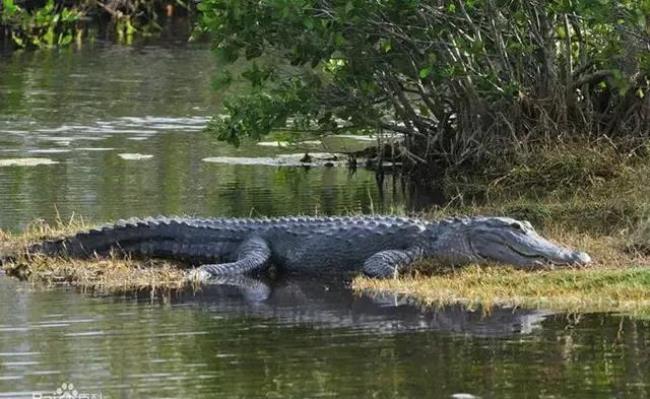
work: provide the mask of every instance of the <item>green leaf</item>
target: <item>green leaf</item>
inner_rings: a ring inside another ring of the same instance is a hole
[[[54,42],[54,28],[52,25],[43,36],[43,39],[48,46],[53,46]]]
[[[355,7],[353,2],[352,1],[348,1],[345,6],[345,14],[349,14]]]
[[[8,15],[10,15],[17,11],[17,7],[14,2],[14,0],[4,0],[4,8]]]
[[[429,76],[431,72],[431,68],[430,67],[426,67],[421,69],[420,68],[419,75],[420,79],[425,79]]]
[[[386,53],[390,52],[392,48],[392,43],[390,39],[381,38],[379,42],[379,45],[382,51],[383,49],[384,53]]]

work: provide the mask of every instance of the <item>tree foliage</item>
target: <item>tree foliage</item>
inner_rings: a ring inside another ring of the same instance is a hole
[[[71,43],[78,33],[76,25],[84,14],[75,8],[66,8],[52,0],[47,0],[43,6],[31,12],[22,7],[13,0],[3,0],[3,4],[0,10],[0,28],[4,25],[12,27],[10,34],[13,42],[20,47],[46,47],[63,46]]]
[[[223,139],[237,143],[243,135],[258,138],[276,129],[314,130],[322,133],[367,130],[397,133],[405,136],[404,156],[416,163],[438,162],[448,167],[473,162],[522,142],[559,134],[628,135],[641,136],[649,133],[650,117],[647,93],[650,68],[650,0],[452,0],[203,0],[200,5],[201,29],[215,34],[215,49],[225,68],[218,79],[221,86],[243,81],[247,83],[245,95],[230,97],[225,105],[225,115],[214,119],[209,128]]]
[[[145,36],[161,29],[160,16],[164,13],[170,16],[176,6],[186,12],[190,11],[191,2],[184,0],[0,0],[0,39],[7,37],[18,48],[48,48],[65,46],[75,41],[79,41],[88,29],[94,25],[102,25],[110,33],[114,34],[118,42],[130,44],[136,33]]]

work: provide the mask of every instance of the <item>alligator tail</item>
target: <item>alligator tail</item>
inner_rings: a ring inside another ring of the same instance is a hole
[[[75,256],[67,250],[72,247],[68,243],[75,238],[70,236],[70,238],[56,239],[43,241],[32,245],[28,247],[27,252],[29,254],[40,254],[50,256]]]
[[[150,218],[148,219],[137,219],[121,220],[114,224],[104,226],[75,234],[71,236],[58,239],[48,240],[33,245],[28,249],[29,253],[63,257],[84,258],[107,254],[112,250],[119,250],[140,241],[145,240],[155,234],[163,227],[169,225],[167,220]]]

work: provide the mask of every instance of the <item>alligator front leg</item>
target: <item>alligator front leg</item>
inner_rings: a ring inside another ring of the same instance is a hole
[[[241,274],[265,268],[268,264],[269,260],[271,256],[271,252],[266,242],[262,239],[258,237],[254,237],[243,242],[237,250],[237,260],[229,263],[203,265],[191,272],[190,279],[197,281],[204,281],[214,276],[238,274]]]
[[[422,250],[418,248],[412,248],[404,250],[389,250],[378,252],[367,259],[364,263],[363,271],[365,275],[370,277],[381,278],[397,277],[400,271],[404,270],[418,259],[422,257]]]

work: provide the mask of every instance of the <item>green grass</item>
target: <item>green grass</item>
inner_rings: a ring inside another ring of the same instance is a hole
[[[454,304],[462,304],[468,307],[488,309],[494,306],[537,308],[566,312],[616,312],[639,316],[650,316],[650,268],[644,267],[618,268],[598,268],[531,271],[518,270],[510,267],[484,267],[472,266],[448,273],[426,277],[412,277],[389,280],[378,280],[359,278],[353,282],[354,289],[364,292],[387,294],[406,295],[415,299],[426,306],[442,306]]]

